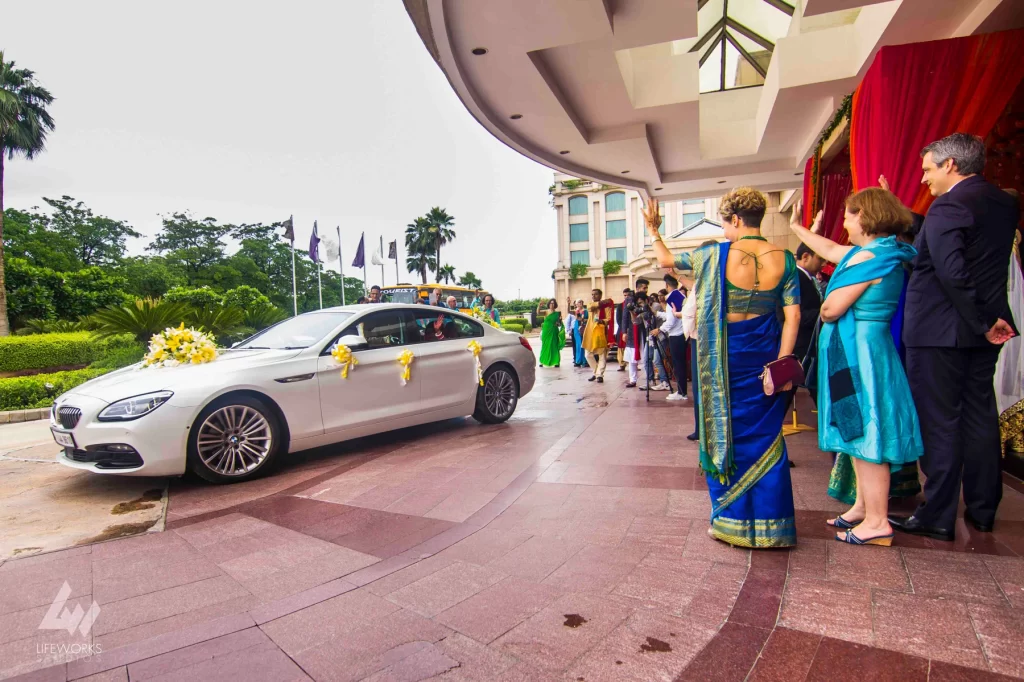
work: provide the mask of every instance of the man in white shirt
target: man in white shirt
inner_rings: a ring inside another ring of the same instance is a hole
[[[686,376],[686,338],[684,334],[681,317],[675,313],[681,313],[685,298],[682,288],[677,279],[670,274],[666,274],[664,280],[667,288],[671,289],[671,293],[667,296],[664,323],[654,334],[663,334],[666,339],[667,349],[670,355],[675,372],[678,391],[670,393],[665,400],[674,401],[688,400]]]

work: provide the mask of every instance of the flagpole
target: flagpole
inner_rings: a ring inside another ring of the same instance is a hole
[[[395,242],[395,251],[396,273],[396,286],[400,280],[399,273],[398,257],[397,244],[397,239]]]
[[[346,305],[345,296],[345,290],[343,268],[342,243],[340,232],[340,224],[337,228],[339,251],[339,269],[341,277],[341,299],[342,305]]]
[[[318,259],[317,264],[318,293],[319,295],[319,308],[322,309],[323,307],[322,293],[321,280],[321,271],[322,269],[320,261]],[[318,256],[319,259],[319,253]]]
[[[380,249],[379,253],[381,254],[381,267],[382,273],[381,282],[381,286],[384,286],[385,282],[384,281],[385,276],[384,263],[385,258],[383,255],[383,238],[381,234],[380,239]]]
[[[293,315],[297,317],[297,298],[296,277],[295,260],[294,237],[294,231],[291,241],[292,271],[293,297]],[[291,215],[289,221],[293,226],[293,215]]]

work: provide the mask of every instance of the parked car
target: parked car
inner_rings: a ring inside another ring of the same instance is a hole
[[[536,359],[527,340],[520,335],[493,328],[459,312],[418,305],[384,304],[335,307],[300,315],[284,321],[221,353],[212,363],[162,368],[134,366],[91,380],[58,397],[50,413],[53,438],[64,448],[58,459],[64,465],[103,474],[159,476],[183,474],[187,469],[210,481],[221,483],[242,481],[260,475],[295,452],[381,432],[469,415],[483,423],[500,423],[512,417],[520,398],[534,388]],[[339,343],[349,348],[356,362],[345,378],[331,351]],[[413,351],[410,380],[403,386],[398,355],[406,350]],[[473,339],[481,345],[482,387],[479,383],[476,362],[469,346]]]

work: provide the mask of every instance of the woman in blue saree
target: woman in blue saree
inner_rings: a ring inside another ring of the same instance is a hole
[[[661,240],[657,202],[652,202],[644,213],[660,266],[693,272],[692,296],[696,296],[698,366],[700,466],[706,475],[712,504],[709,535],[735,546],[754,548],[792,547],[796,542],[793,495],[786,446],[782,432],[786,403],[784,390],[765,396],[761,376],[766,364],[793,353],[799,322],[799,287],[795,259],[790,252],[772,245],[759,232],[767,204],[765,196],[752,188],[739,188],[722,197],[719,210],[728,242],[706,246],[674,257]]]
[[[852,459],[856,483],[856,496],[852,508],[828,523],[845,533],[835,535],[837,540],[853,544],[891,545],[893,534],[887,516],[891,472],[896,472],[920,458],[923,448],[916,411],[891,328],[905,280],[904,266],[917,254],[913,247],[896,239],[911,226],[911,214],[893,194],[881,188],[867,188],[847,198],[844,224],[852,246],[842,246],[796,224],[791,227],[803,243],[827,260],[838,263],[821,310],[822,328],[819,339],[819,448],[838,453],[833,479],[846,457]]]

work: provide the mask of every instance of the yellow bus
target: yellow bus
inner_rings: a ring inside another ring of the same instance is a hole
[[[485,290],[478,290],[452,285],[428,284],[408,284],[402,283],[392,287],[384,287],[381,291],[382,301],[386,302],[411,304],[421,300],[428,300],[434,289],[441,289],[441,298],[440,303],[444,303],[449,296],[455,296],[460,311],[471,313],[473,300],[478,299],[482,308],[483,297],[489,293]]]

